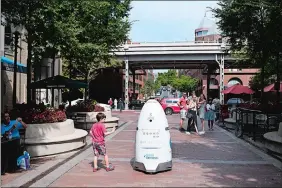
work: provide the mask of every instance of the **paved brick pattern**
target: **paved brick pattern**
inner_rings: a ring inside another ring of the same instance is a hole
[[[150,175],[133,170],[131,165],[134,160],[134,150],[135,130],[137,123],[138,113],[130,112],[125,112],[121,113],[114,113],[115,116],[119,116],[122,121],[132,121],[134,122],[123,130],[106,143],[111,162],[116,166],[115,171],[107,172],[103,169],[93,174],[92,167],[93,154],[90,155],[50,185],[52,187],[143,187],[181,187],[194,186],[205,187],[209,186],[216,187],[249,187],[253,186],[260,187],[280,187],[282,184],[281,171],[246,147],[240,144],[236,139],[231,137],[216,126],[214,131],[207,131],[205,135],[201,136],[184,134],[177,131],[179,119],[179,115],[168,116],[168,120],[170,125],[173,145],[173,167],[172,171]]]

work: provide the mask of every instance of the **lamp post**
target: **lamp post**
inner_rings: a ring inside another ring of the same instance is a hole
[[[14,66],[13,83],[13,107],[15,108],[17,101],[17,57],[18,45],[19,39],[22,33],[23,27],[21,25],[15,26],[12,24],[11,27],[11,31],[15,36],[15,41],[14,46],[15,44],[14,62]]]

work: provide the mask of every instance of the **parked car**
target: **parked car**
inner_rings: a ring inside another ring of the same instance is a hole
[[[160,103],[162,106],[166,115],[172,115],[174,113],[180,113],[180,108],[177,103],[178,103],[179,99],[180,98],[163,98],[160,102]]]
[[[79,104],[79,103],[84,101],[84,99],[77,99],[72,101],[71,102],[71,106],[73,106],[77,104]],[[69,106],[69,102],[68,101],[65,105],[65,107],[68,107]]]
[[[231,98],[227,101],[227,105],[230,107],[234,107],[238,105],[239,104],[244,103],[243,99],[239,98]]]
[[[139,109],[143,109],[142,108],[145,103],[144,101],[138,100],[132,100],[129,104],[129,108],[133,110]]]

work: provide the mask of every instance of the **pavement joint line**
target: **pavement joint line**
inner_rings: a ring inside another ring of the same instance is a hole
[[[172,162],[175,163],[194,163],[211,164],[227,164],[234,165],[232,164],[239,165],[270,165],[272,164],[266,161],[243,161],[225,160],[202,160],[194,159],[176,158],[172,158]],[[117,162],[130,162],[135,159],[133,158],[110,158],[110,161]],[[89,161],[93,159],[88,159]]]
[[[237,142],[245,147],[262,158],[263,159],[267,161],[277,168],[281,170],[282,170],[282,163],[278,160],[270,156],[257,148],[253,146],[249,143],[239,138],[238,138],[234,135],[221,127],[217,125],[215,126],[217,126],[223,130],[223,133],[229,136],[233,139],[237,141]]]
[[[209,143],[216,144],[236,144],[239,142],[219,142],[203,141],[172,141],[172,143],[180,143],[184,144],[195,143],[199,143],[204,144],[206,143],[211,144]],[[114,139],[109,142],[126,142],[135,143],[135,140],[116,140]]]
[[[49,186],[58,179],[73,168],[75,166],[86,158],[91,154],[92,154],[92,148],[90,147],[89,146],[86,150],[81,153],[65,163],[60,166],[56,169],[37,181],[30,186],[31,187],[47,187]],[[106,137],[105,140],[106,142],[110,140],[128,126],[134,121],[130,121],[126,123],[120,128],[112,134]],[[92,143],[88,144],[91,145]]]

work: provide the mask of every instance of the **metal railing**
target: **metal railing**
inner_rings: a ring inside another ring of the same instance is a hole
[[[261,136],[266,133],[270,131],[278,131],[279,124],[282,120],[282,114],[280,113],[275,113],[277,114],[265,112],[257,110],[252,110],[239,107],[238,106],[235,110],[236,115],[235,134],[237,137],[241,137],[244,135],[246,135],[253,138],[254,142],[258,136]]]

